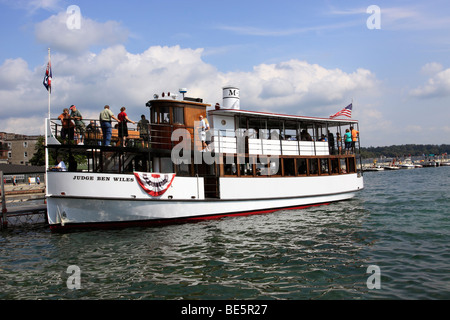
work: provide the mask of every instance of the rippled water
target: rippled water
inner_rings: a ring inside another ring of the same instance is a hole
[[[450,167],[365,173],[365,189],[353,200],[301,210],[160,227],[53,234],[45,227],[2,231],[0,239],[0,299],[189,299],[193,300],[214,299],[275,299],[288,300],[313,299],[450,299],[450,276],[448,272],[450,257],[450,234],[449,185]],[[81,288],[77,290],[68,289],[67,281],[72,274],[67,272],[67,267],[77,265],[80,270]],[[370,265],[379,266],[381,289],[368,289],[367,281],[371,274],[367,272]]]

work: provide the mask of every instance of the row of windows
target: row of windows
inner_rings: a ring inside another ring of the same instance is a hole
[[[229,158],[224,158],[221,167],[221,176],[228,176],[250,177],[265,176],[285,176],[283,177],[330,175],[350,173],[356,173],[356,163],[354,157],[295,158],[272,158],[261,159],[257,162],[254,157],[239,157]],[[177,175],[184,176],[191,176],[194,168],[187,164],[175,165]],[[215,175],[215,165],[204,165],[198,167],[199,172],[195,172],[201,176],[206,175]],[[171,168],[166,168],[167,172],[171,172]]]
[[[12,158],[12,152],[10,151],[8,151],[8,158]],[[24,158],[27,158],[28,156],[28,152],[24,152]]]
[[[355,157],[340,158],[334,157],[332,158],[279,158],[263,160],[258,163],[252,158],[241,158],[238,162],[236,157],[232,162],[224,160],[223,169],[223,175],[228,176],[306,176],[325,175],[351,173],[356,173]]]

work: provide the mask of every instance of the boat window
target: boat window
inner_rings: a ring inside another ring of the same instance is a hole
[[[248,158],[243,159],[242,163],[239,164],[240,176],[253,176],[253,170],[254,158],[250,158],[246,157]]]
[[[275,140],[280,140],[281,134],[280,129],[282,128],[282,124],[280,120],[275,120],[269,119],[267,122],[267,128],[269,128],[269,135],[268,139]]]
[[[282,173],[282,169],[281,165],[280,158],[276,157],[271,157],[269,160],[269,174],[273,176],[274,175],[281,175]]]
[[[265,123],[263,123],[260,119],[254,118],[249,118],[248,122],[249,130],[249,138],[255,139],[259,139],[261,138],[260,133],[261,133],[261,129],[265,129]]]
[[[301,126],[300,131],[301,131],[300,135],[300,139],[303,141],[313,141],[313,133],[312,126],[304,125],[306,124],[301,124]]]
[[[286,122],[285,124],[284,135],[284,139],[287,140],[298,140],[297,137],[297,123],[295,122]]]
[[[237,176],[238,172],[237,171],[237,164],[236,166],[237,161],[236,157],[230,157],[230,155],[225,156],[225,154],[223,160],[222,158],[223,164],[223,175],[228,175]]]
[[[280,160],[280,158],[275,156],[271,157],[272,156],[265,156],[261,155],[259,158],[258,162],[256,164],[256,175],[259,176],[268,176],[281,175],[282,171]]]
[[[307,173],[307,160],[303,158],[299,158],[301,159],[297,159],[297,167],[298,175],[306,175]]]
[[[161,169],[160,173],[173,173],[173,164],[171,158],[161,158]]]
[[[245,129],[247,129],[247,117],[240,116],[239,119],[238,128]]]
[[[336,158],[332,158],[331,161],[331,173],[334,174],[339,174],[339,159]]]
[[[312,175],[318,175],[318,159],[309,159],[309,174]]]
[[[355,173],[356,171],[356,167],[355,158],[351,157],[352,158],[348,158],[348,163],[347,172],[351,173]]]
[[[160,108],[153,106],[151,108],[151,123],[157,124],[158,122],[158,109]]]
[[[173,123],[176,125],[184,125],[184,109],[180,107],[174,107],[173,110]]]
[[[346,160],[348,159],[344,158],[342,158],[340,159],[341,173],[347,173],[347,162]]]
[[[225,162],[224,167],[224,175],[237,175],[237,171],[236,164],[234,163],[230,164],[226,164]]]
[[[283,159],[284,171],[284,176],[295,176],[295,159],[293,158],[285,158]]]
[[[320,173],[323,174],[329,174],[329,164],[328,159],[320,159]]]
[[[168,107],[160,107],[159,114],[159,124],[169,124],[170,122],[170,108]]]
[[[269,139],[274,140],[280,140],[280,130],[278,129],[270,129],[270,134]]]
[[[259,139],[269,139],[270,136],[269,131],[268,129],[262,128],[259,131]]]
[[[182,164],[176,165],[176,174],[179,176],[190,176],[190,165],[184,163],[180,163]]]

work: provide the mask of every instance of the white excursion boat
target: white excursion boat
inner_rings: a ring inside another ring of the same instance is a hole
[[[239,104],[239,88],[227,87],[223,89],[223,104],[207,111],[207,105],[201,99],[184,97],[185,90],[180,90],[182,97],[171,95],[156,96],[146,104],[150,112],[149,124],[139,133],[130,127],[127,146],[99,146],[103,134],[96,132],[86,133],[84,145],[60,139],[61,121],[54,119],[46,119],[46,135],[47,159],[60,157],[70,164],[67,171],[54,171],[47,162],[47,206],[48,222],[52,230],[63,230],[73,228],[107,228],[184,222],[232,216],[266,213],[288,209],[296,209],[350,199],[363,188],[363,180],[360,155],[340,155],[330,142],[317,140],[323,135],[328,136],[328,132],[343,134],[347,128],[352,126],[359,131],[357,121],[296,116],[241,110]],[[203,131],[200,116],[207,118],[210,124],[210,130]],[[143,147],[139,138],[145,138],[148,132],[150,145]],[[202,144],[205,132],[207,147]],[[113,129],[113,142],[117,137]]]

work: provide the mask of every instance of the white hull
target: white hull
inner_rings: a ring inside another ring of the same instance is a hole
[[[152,197],[142,190],[132,175],[94,174],[59,172],[49,172],[47,202],[48,222],[52,228],[89,227],[97,227],[117,225],[139,225],[174,222],[178,220],[193,220],[214,218],[220,216],[261,213],[285,209],[292,209],[344,200],[354,197],[357,191],[363,189],[363,178],[355,174],[309,177],[278,178],[274,177],[240,178],[221,178],[220,185],[221,199],[205,199],[203,178],[175,177],[172,185],[162,196]],[[113,179],[121,178],[121,183]]]

